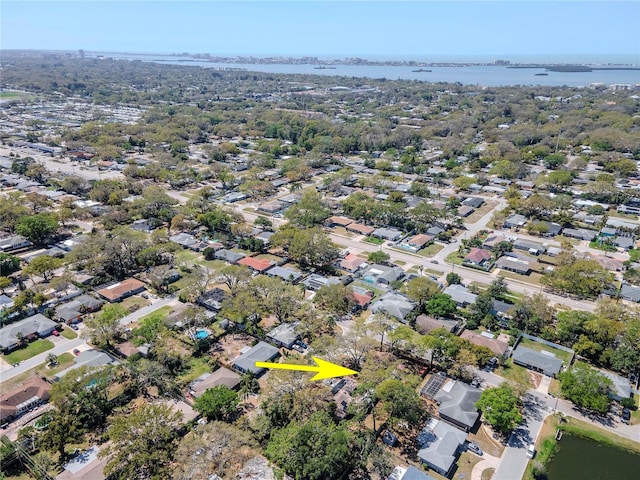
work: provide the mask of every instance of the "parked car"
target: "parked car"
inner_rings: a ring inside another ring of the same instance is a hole
[[[623,408],[621,414],[621,418],[623,422],[628,424],[630,421],[631,416],[631,412],[629,408]]]
[[[536,452],[535,447],[535,446],[533,443],[528,445],[526,455],[529,458],[534,458]]]
[[[484,455],[483,454],[483,452],[479,445],[474,442],[469,442],[467,446],[467,449],[472,452],[480,456]]]
[[[72,329],[77,331],[78,329],[79,331],[79,327],[75,324],[71,325],[71,327]]]
[[[57,330],[53,330],[52,334],[55,336],[59,336],[60,334],[61,333]]]
[[[430,263],[437,264],[439,264],[439,261],[434,259],[435,260],[431,260]]]
[[[73,354],[77,356],[78,354],[79,356],[80,352],[76,347],[74,350],[73,348]]]

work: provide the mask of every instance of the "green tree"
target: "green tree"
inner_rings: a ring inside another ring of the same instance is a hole
[[[38,214],[22,217],[17,221],[16,228],[16,232],[20,235],[24,236],[36,245],[43,245],[47,240],[58,228],[58,223],[54,215],[47,213],[40,213]]]
[[[201,396],[197,398],[193,407],[209,420],[220,420],[229,419],[236,411],[239,400],[238,394],[224,385],[220,385],[206,390]]]
[[[126,316],[128,312],[120,303],[108,304],[103,307],[100,313],[91,318],[87,319],[85,322],[88,329],[88,334],[93,344],[99,347],[111,347],[114,342],[121,338],[124,332],[121,324],[120,319]]]
[[[558,264],[552,271],[548,272],[542,277],[541,282],[554,290],[573,294],[585,298],[593,298],[599,295],[604,289],[608,288],[613,280],[613,275],[601,266],[597,261],[586,258],[582,258],[575,256],[568,252],[564,252],[558,256]]]
[[[390,259],[390,255],[387,253],[381,250],[376,250],[378,251],[373,251],[368,253],[367,258],[368,262],[373,263],[385,263]]]
[[[6,253],[0,253],[0,275],[6,276],[19,270],[20,268],[20,258]]]
[[[438,294],[440,291],[439,285],[434,281],[427,277],[422,276],[418,276],[403,284],[401,291],[410,299],[418,303],[420,311],[423,312],[428,301]]]
[[[286,211],[285,216],[289,221],[298,226],[308,228],[316,226],[330,216],[330,209],[323,203],[322,195],[313,188],[304,190],[299,202],[293,205]]]
[[[613,382],[607,377],[593,368],[583,363],[577,363],[567,371],[558,373],[562,395],[570,400],[575,404],[581,407],[603,414],[607,412],[610,404],[610,399],[608,395],[613,386]]]
[[[170,465],[175,451],[177,432],[181,422],[182,414],[172,410],[171,406],[163,404],[144,404],[128,414],[124,413],[115,416],[111,422],[111,427],[108,431],[107,436],[111,443],[108,447],[101,451],[101,456],[112,455],[104,470],[105,475],[109,478],[115,480],[125,480],[139,478],[162,479],[171,477]]]
[[[352,450],[353,434],[345,427],[335,424],[326,412],[321,411],[314,414],[306,421],[293,421],[283,429],[272,432],[270,440],[265,451],[266,456],[290,475],[297,480],[322,480],[339,478],[354,463],[354,456],[358,454]]]
[[[313,300],[315,304],[330,313],[340,316],[346,315],[352,311],[355,305],[355,300],[352,289],[349,288],[341,283],[323,285],[317,290]]]
[[[462,279],[461,279],[460,275],[454,272],[449,272],[446,277],[446,281],[448,285],[461,284]]]
[[[457,306],[449,294],[437,293],[427,303],[424,310],[429,314],[438,317],[448,317],[453,315],[457,310]]]
[[[5,276],[0,276],[0,294],[4,294],[6,288],[8,288],[12,283],[11,279]]]
[[[23,272],[28,275],[39,275],[43,277],[44,282],[48,282],[52,277],[54,271],[61,266],[63,262],[62,259],[52,257],[48,255],[43,255],[32,259],[28,266],[23,269]]]
[[[423,403],[415,388],[405,384],[399,380],[390,378],[381,382],[376,388],[376,396],[382,401],[385,408],[389,414],[391,422],[396,425],[399,420],[405,420],[411,425],[416,423],[425,415],[425,411]]]
[[[522,416],[520,412],[521,406],[521,402],[514,392],[512,388],[505,384],[500,385],[500,386],[484,390],[475,405],[482,413],[486,422],[505,435],[509,434],[522,420]]]

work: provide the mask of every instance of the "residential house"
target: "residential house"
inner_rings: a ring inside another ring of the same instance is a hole
[[[468,197],[460,203],[462,204],[462,205],[471,207],[475,209],[479,208],[485,203],[483,198],[475,197]]]
[[[495,267],[499,269],[510,271],[523,275],[528,275],[531,271],[531,267],[528,261],[513,257],[503,256],[496,261]]]
[[[458,306],[463,307],[475,303],[477,295],[472,293],[464,286],[460,284],[454,284],[446,287],[443,291],[443,293],[449,295],[452,299]]]
[[[390,475],[386,480],[436,480],[431,476],[425,472],[415,467],[411,466],[407,468],[399,466],[396,466]]]
[[[283,279],[283,280],[295,283],[304,275],[297,270],[288,267],[274,266],[266,271],[266,274],[271,277],[277,276]]]
[[[68,324],[76,323],[87,313],[98,311],[103,306],[104,302],[86,294],[83,294],[66,303],[59,305],[56,309],[55,318],[56,318]]]
[[[559,235],[562,231],[563,227],[559,224],[554,222],[545,221],[543,222],[547,227],[547,231],[540,234],[544,237],[553,237]]]
[[[570,238],[575,238],[580,240],[584,240],[591,241],[595,239],[597,235],[597,232],[592,230],[582,229],[565,228],[563,231],[563,235]]]
[[[234,264],[238,263],[242,259],[246,256],[245,254],[225,249],[221,249],[214,253],[214,258],[219,260],[223,260],[229,263]]]
[[[627,251],[634,247],[634,242],[633,238],[625,236],[618,236],[614,239],[613,244],[617,247]]]
[[[200,296],[196,301],[196,303],[205,308],[213,312],[217,312],[221,310],[223,301],[227,294],[224,290],[217,288],[207,291]]]
[[[291,323],[281,323],[267,333],[267,339],[279,347],[283,347],[291,350],[297,340],[298,341],[300,337],[296,330],[299,325],[299,322],[295,322]]]
[[[374,296],[373,293],[365,289],[356,286],[352,286],[353,296],[355,301],[357,305],[356,310],[359,309],[364,310],[369,307],[369,305]]]
[[[418,458],[430,468],[443,476],[448,477],[452,470],[461,450],[461,446],[465,443],[467,437],[467,433],[453,426],[435,418],[431,418],[427,425],[418,436]]]
[[[458,207],[457,212],[458,216],[465,218],[472,214],[474,212],[474,208],[469,206],[463,205],[462,205]]]
[[[49,383],[39,376],[34,375],[21,385],[9,391],[4,391],[0,397],[0,424],[4,424],[9,423],[31,409],[39,405],[48,401],[51,387]]]
[[[440,418],[458,427],[467,432],[473,428],[479,418],[480,414],[474,404],[479,400],[481,393],[479,389],[470,386],[460,381],[449,379],[434,396],[434,400],[438,403],[438,414]]]
[[[244,257],[236,263],[246,266],[252,270],[257,272],[262,273],[275,264],[272,260],[264,258],[262,259],[258,259],[254,257]]]
[[[402,237],[403,233],[399,230],[392,228],[378,228],[372,232],[372,236],[382,239],[390,241],[396,241]]]
[[[519,250],[527,251],[529,253],[533,255],[538,255],[542,254],[546,252],[546,247],[537,243],[521,239],[518,239],[513,242],[513,248]]]
[[[272,214],[276,213],[280,211],[284,208],[284,204],[278,201],[274,201],[265,204],[261,204],[257,209],[259,211],[267,213]]]
[[[16,349],[19,345],[22,339],[29,340],[29,339],[42,338],[49,336],[57,328],[57,323],[41,314],[37,314],[32,316],[5,326],[0,329],[0,350],[9,351]]]
[[[340,279],[335,277],[326,277],[315,273],[310,275],[304,280],[301,283],[307,287],[307,289],[315,291],[324,286],[342,283]]]
[[[96,293],[107,300],[112,303],[121,301],[128,297],[144,291],[146,287],[145,284],[138,280],[133,278],[129,278],[120,282],[113,284],[101,289],[97,290]]]
[[[145,233],[150,233],[163,223],[157,219],[152,218],[150,219],[140,219],[133,222],[130,227],[133,230],[139,231]]]
[[[179,233],[179,234],[169,237],[169,240],[180,245],[184,248],[190,248],[199,242],[196,237],[190,234],[186,233]]]
[[[70,372],[78,368],[83,367],[96,368],[116,363],[115,359],[105,352],[99,350],[89,349],[82,352],[74,358],[75,363],[74,365],[58,373],[54,377],[55,382],[59,380]]]
[[[350,272],[355,272],[360,268],[368,266],[368,263],[363,259],[355,254],[351,253],[341,260],[339,264],[340,268],[341,268]]]
[[[600,369],[598,371],[604,375],[612,381],[613,385],[609,393],[609,396],[612,400],[620,402],[624,399],[632,398],[633,394],[630,383],[628,379],[608,370]]]
[[[560,372],[563,364],[562,360],[557,357],[552,353],[547,351],[537,351],[519,344],[513,352],[512,357],[514,363],[544,374],[551,377],[555,377],[556,374]]]
[[[635,286],[627,284],[623,284],[620,289],[620,294],[621,298],[636,303],[640,303],[640,287]]]
[[[207,390],[221,385],[233,390],[241,383],[242,377],[237,373],[224,367],[220,367],[215,372],[203,374],[190,384],[190,394],[196,398],[202,395]]]
[[[248,195],[244,193],[240,192],[232,192],[225,195],[221,198],[221,201],[225,203],[235,203],[244,200],[248,198]]]
[[[268,362],[275,359],[279,356],[279,352],[277,348],[265,342],[261,341],[258,344],[248,349],[232,362],[232,367],[242,373],[251,372],[256,376],[261,376],[265,371],[265,369],[260,367],[256,367],[255,362]]]
[[[28,240],[21,236],[17,235],[13,235],[8,237],[0,238],[0,252],[11,252],[25,248],[31,247],[33,244]]]
[[[270,239],[274,234],[274,232],[268,231],[263,231],[254,236],[255,239],[260,240],[262,241],[265,246],[271,245],[270,244]]]
[[[14,306],[14,302],[13,299],[4,294],[3,294],[1,295],[0,296],[0,316],[5,310],[9,310]]]
[[[464,339],[475,345],[488,348],[492,351],[497,358],[503,358],[506,354],[509,348],[508,343],[494,338],[492,334],[485,332],[478,334],[466,329],[460,336],[460,338]]]
[[[400,248],[414,252],[417,252],[423,248],[427,245],[432,242],[433,236],[425,234],[419,234],[407,239],[406,239],[398,244]]]
[[[325,220],[325,225],[330,228],[335,227],[346,227],[354,222],[353,220],[346,217],[338,216],[332,216]]]
[[[368,235],[372,234],[375,230],[375,228],[363,224],[357,223],[350,223],[346,228],[346,230],[352,233],[354,233],[362,235]]]
[[[500,243],[506,241],[510,241],[507,237],[501,234],[494,234],[488,236],[483,243],[482,248],[492,250]]]
[[[504,224],[505,228],[519,228],[524,226],[528,221],[528,220],[525,216],[518,214],[514,214],[506,219]]]
[[[392,266],[394,267],[378,264],[373,264],[366,269],[363,273],[363,278],[366,282],[384,285],[390,285],[391,283],[404,277],[405,273],[399,266]]]
[[[434,330],[442,328],[446,329],[448,332],[455,333],[459,327],[459,322],[456,320],[446,319],[442,319],[434,318],[430,316],[422,314],[416,318],[416,329],[422,334],[427,334]]]
[[[463,263],[470,265],[474,265],[480,267],[486,267],[490,263],[492,256],[490,252],[484,249],[480,248],[472,248],[465,258]]]
[[[407,316],[415,307],[415,303],[403,295],[395,292],[388,292],[383,295],[372,305],[370,309],[372,313],[376,313],[380,312],[395,318],[404,323]]]

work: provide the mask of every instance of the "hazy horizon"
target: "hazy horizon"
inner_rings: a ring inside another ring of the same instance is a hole
[[[525,58],[576,58],[580,61],[609,62],[608,58],[635,64],[640,63],[640,2],[634,1],[408,1],[235,1],[167,1],[94,1],[2,1],[0,40],[3,48],[27,50],[75,50],[155,54],[187,52],[227,56],[314,56],[331,59],[349,57],[376,59],[473,59],[518,61]]]

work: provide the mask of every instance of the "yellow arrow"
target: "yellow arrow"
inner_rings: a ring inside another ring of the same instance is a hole
[[[311,378],[311,381],[315,381],[330,378],[339,377],[357,374],[359,372],[323,360],[316,357],[311,357],[317,366],[286,364],[262,362],[255,362],[255,366],[258,368],[264,368],[301,371],[316,372],[315,376]]]

